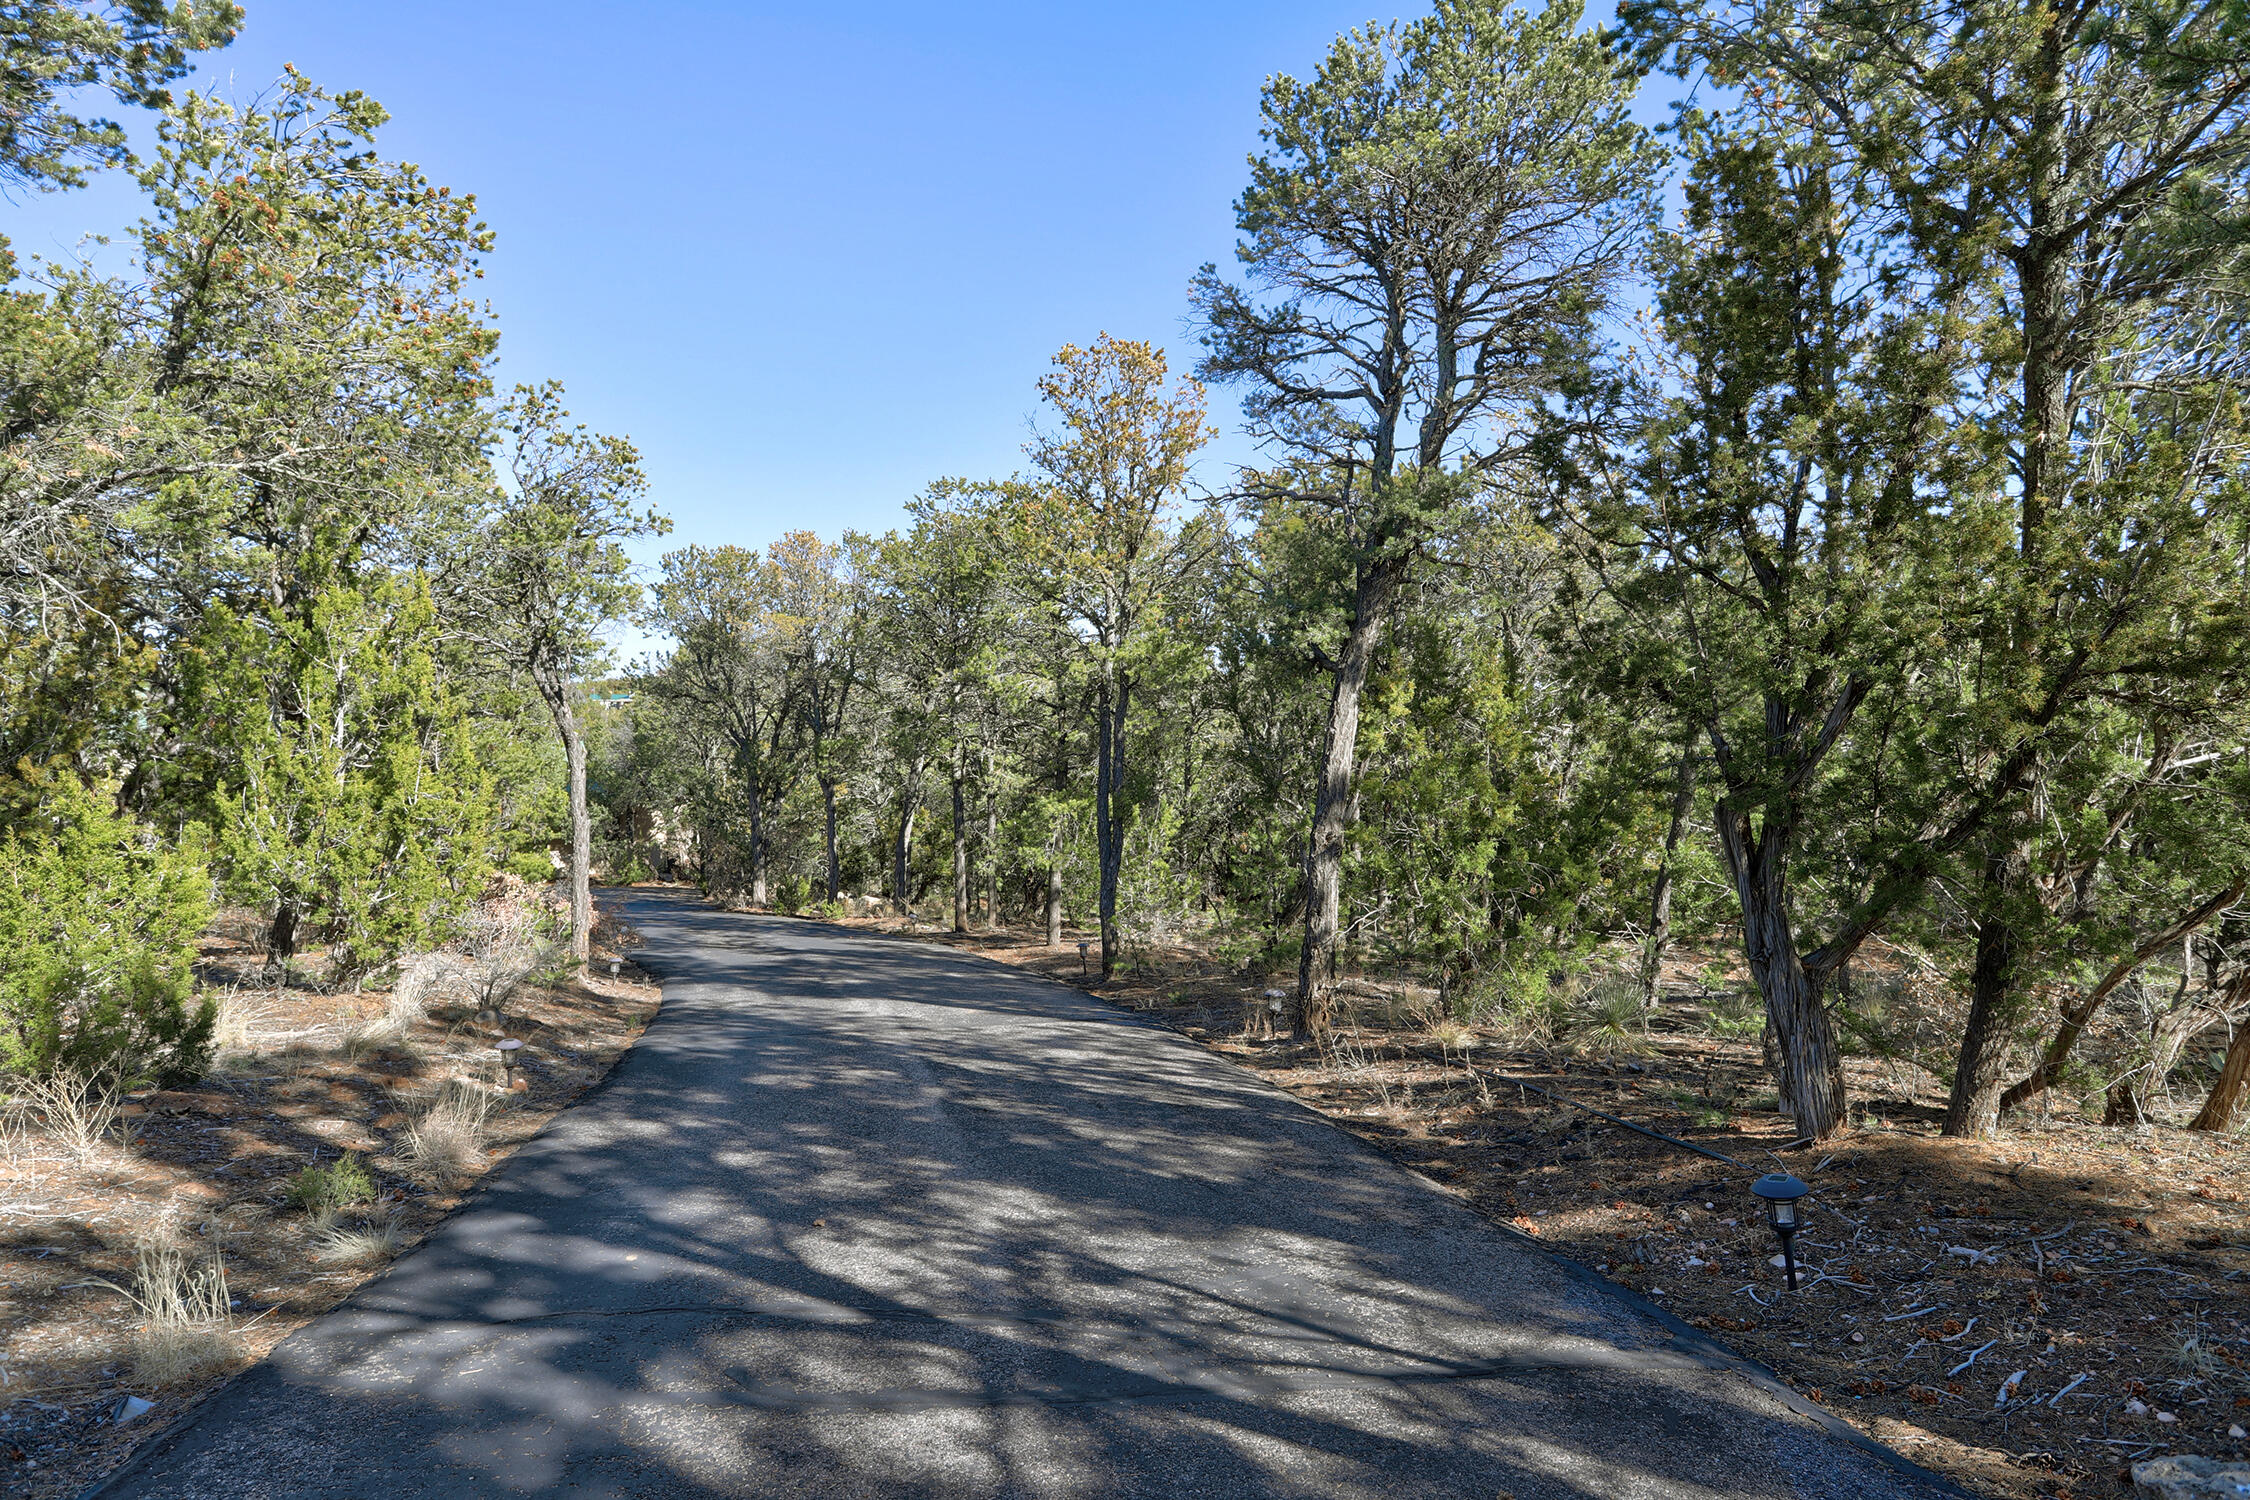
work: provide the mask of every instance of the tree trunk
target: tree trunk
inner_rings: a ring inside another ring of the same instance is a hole
[[[1674,867],[1678,849],[1693,805],[1696,775],[1696,751],[1692,740],[1682,748],[1677,768],[1670,820],[1652,892],[1648,933],[1642,956],[1640,975],[1644,1005],[1652,1010],[1658,1002],[1660,963],[1668,941]]]
[[[1124,782],[1124,728],[1129,705],[1130,681],[1115,672],[1114,663],[1105,657],[1097,713],[1096,802],[1095,813],[1098,861],[1098,918],[1101,936],[1103,979],[1112,978],[1118,958],[1117,896],[1122,864],[1122,810],[1118,797]]]
[[[2010,657],[1997,667],[2002,681],[2017,685],[2034,677],[2042,610],[2034,596],[2042,577],[2044,517],[2056,494],[2059,465],[2071,424],[2064,338],[2067,329],[2066,242],[2055,235],[2061,163],[2059,143],[2062,120],[2057,23],[2049,15],[2033,66],[2028,137],[2023,153],[2029,193],[2027,242],[2015,259],[2021,297],[2023,429],[2021,438],[2018,564],[2027,589],[2018,595]],[[2022,943],[2013,908],[2024,899],[2028,858],[2023,840],[2003,814],[1983,864],[1968,1017],[1942,1131],[1945,1136],[1988,1136],[1997,1131],[2010,1033],[2030,1003],[2017,989]],[[2020,797],[2036,796],[2039,772],[2034,768]]]
[[[1060,949],[1063,944],[1063,877],[1059,862],[1049,863],[1046,874],[1045,914],[1047,945],[1050,949]]]
[[[267,939],[267,950],[270,957],[279,959],[285,964],[296,952],[296,933],[298,922],[298,911],[294,898],[285,896],[278,901]]]
[[[913,827],[920,799],[921,763],[917,761],[902,787],[897,832],[894,844],[894,898],[901,916],[910,916],[912,893],[908,882],[913,846]]]
[[[562,738],[566,754],[571,845],[568,873],[572,930],[571,955],[581,970],[590,958],[590,940],[593,918],[590,884],[591,826],[587,800],[587,755],[584,737],[569,701],[568,686],[558,674],[541,671],[532,674]]]
[[[2170,1010],[2156,1019],[2150,1040],[2149,1057],[2144,1067],[2133,1070],[2112,1084],[2106,1100],[2104,1125],[2140,1126],[2148,1121],[2150,1098],[2164,1089],[2189,1039],[2215,1019],[2238,1020],[2235,1012],[2237,1000],[2250,999],[2250,994],[2237,995],[2235,988],[2250,990],[2250,985],[2231,987],[2228,995],[2216,1008],[2205,1001],[2189,1001],[2185,994],[2188,975],[2183,968],[2181,991]]]
[[[1722,849],[1741,902],[1745,954],[1764,998],[1777,1059],[1776,1080],[1782,1108],[1793,1117],[1799,1135],[1819,1142],[1839,1130],[1845,1115],[1844,1081],[1833,1029],[1821,999],[1826,973],[1808,970],[1797,947],[1786,885],[1789,831],[1769,817],[1766,828],[1754,834],[1749,817],[1733,810],[1722,797],[1716,817]]]
[[[840,867],[837,846],[837,821],[836,786],[833,781],[824,779],[821,783],[824,803],[824,843],[826,878],[826,900],[832,904],[840,898]]]
[[[2225,1056],[2220,1076],[2196,1117],[2190,1122],[2189,1129],[2220,1132],[2231,1130],[2242,1112],[2246,1097],[2250,1097],[2250,1013],[2250,970],[2248,963],[2237,974],[2227,993],[2226,1007],[2236,1018],[2236,1026]]]
[[[2153,936],[2132,953],[2116,962],[2103,978],[2065,1009],[2058,1029],[2032,1073],[2006,1090],[1998,1101],[1999,1112],[2017,1108],[2053,1084],[2075,1044],[2107,996],[2164,947],[2196,931],[2219,912],[2231,907],[2250,886],[2250,874],[2245,875]]]
[[[1356,740],[1363,692],[1379,642],[1398,564],[1392,559],[1378,559],[1361,565],[1355,592],[1354,616],[1344,646],[1332,666],[1333,687],[1305,859],[1305,932],[1290,1020],[1293,1041],[1317,1041],[1327,1036],[1340,914],[1341,867],[1356,770]]]
[[[965,802],[966,765],[964,752],[957,745],[951,761],[951,788],[953,855],[953,931],[965,934],[969,929],[970,864]]]
[[[998,794],[993,772],[993,756],[988,744],[984,754],[984,770],[987,805],[985,840],[986,876],[986,914],[988,930],[997,932],[999,928],[1000,849],[998,835]]]
[[[2010,904],[2019,896],[2021,859],[2013,834],[2003,833],[1985,858],[1980,883],[1982,892],[1971,981],[1971,1008],[1964,1030],[1942,1134],[1949,1137],[1988,1136],[1995,1133],[2005,1084],[2010,1034],[2021,1017],[2026,1002],[2016,981],[2020,944]]]
[[[769,898],[762,799],[755,782],[751,779],[749,786],[751,906],[762,909],[767,906]]]

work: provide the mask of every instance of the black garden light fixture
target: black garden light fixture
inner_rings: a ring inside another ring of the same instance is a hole
[[[521,1040],[514,1038],[505,1038],[494,1044],[500,1054],[506,1081],[511,1088],[515,1080],[515,1071],[520,1062],[520,1053],[524,1045]]]
[[[1091,945],[1090,941],[1079,941],[1076,946],[1081,960],[1081,974],[1088,972],[1088,956]]]
[[[1811,1191],[1807,1184],[1791,1175],[1777,1172],[1762,1177],[1752,1184],[1751,1191],[1763,1201],[1768,1222],[1782,1243],[1786,1287],[1796,1290],[1797,1276],[1793,1251],[1793,1238],[1803,1224],[1799,1201]]]

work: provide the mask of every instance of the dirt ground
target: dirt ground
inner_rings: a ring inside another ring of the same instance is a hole
[[[223,923],[204,944],[201,982],[225,996],[218,1067],[196,1088],[132,1095],[115,1134],[83,1155],[19,1111],[0,1134],[0,1493],[35,1500],[71,1495],[310,1318],[328,1309],[431,1231],[488,1170],[604,1075],[656,1012],[660,992],[630,965],[627,934],[597,928],[598,949],[589,980],[495,982],[511,970],[493,951],[432,955],[419,971],[426,1013],[403,1028],[368,1027],[392,1009],[389,990],[322,991],[300,977],[288,984],[245,939],[250,923]],[[144,1254],[170,1251],[187,1265],[223,1264],[231,1325],[196,1331],[218,1345],[203,1370],[165,1382],[139,1354],[148,1324],[120,1288],[141,1288]],[[490,1103],[454,1168],[436,1174],[406,1151],[409,1134],[445,1090]],[[325,1219],[289,1201],[292,1181],[307,1165],[332,1166],[347,1152],[365,1166],[374,1195]],[[525,1043],[512,1079],[493,1044],[505,1034]],[[318,952],[300,957],[298,974],[319,972]]]
[[[1337,1046],[1322,1055],[1274,1036],[1276,983],[1183,948],[1144,956],[1139,969],[1103,985],[1071,941],[1050,951],[1039,934],[914,931],[911,936],[970,948],[1145,1012],[1267,1078],[1486,1213],[1643,1295],[1775,1370],[1805,1396],[1978,1494],[2023,1500],[2127,1494],[2131,1461],[2174,1453],[2250,1459],[2250,1216],[2250,1142],[2159,1125],[2134,1133],[2050,1114],[2011,1118],[2000,1140],[1967,1143],[1938,1136],[1944,1097],[1935,1077],[1899,1061],[1849,1060],[1854,1128],[1822,1148],[1785,1151],[1794,1132],[1776,1112],[1756,1036],[1716,1036],[1699,997],[1709,955],[1684,954],[1666,967],[1666,999],[1642,1034],[1542,1046],[1448,1021],[1401,985],[1346,984]],[[1796,1240],[1801,1286],[1791,1293],[1750,1179],[1780,1168],[1812,1184],[1807,1223]],[[1535,1086],[1733,1159],[1734,1166],[1640,1135],[1509,1081]],[[852,925],[899,931],[889,918]]]

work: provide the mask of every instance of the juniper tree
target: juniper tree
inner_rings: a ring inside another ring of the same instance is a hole
[[[1765,382],[1777,399],[1756,451],[1789,496],[1866,491],[1841,514],[1803,507],[1802,547],[1855,559],[1846,572],[1797,574],[1820,594],[1860,601],[1789,644],[1808,677],[1771,676],[1797,713],[1736,809],[1745,916],[1766,928],[1751,957],[1783,982],[1768,989],[1769,1013],[1817,1039],[1819,992],[1864,937],[1914,901],[1938,872],[1965,861],[1977,944],[1947,1130],[1988,1131],[2005,1083],[2008,1039],[2033,994],[2044,899],[2032,880],[2044,796],[2077,748],[2097,741],[2092,704],[2138,700],[2161,716],[2204,714],[2231,675],[2227,561],[2238,522],[2236,442],[2182,407],[2217,413],[2242,375],[2225,289],[2237,280],[2250,134],[2250,68],[2231,12],[2103,4],[2031,11],[1974,0],[1929,7],[1782,2],[1709,6],[1645,0],[1620,12],[1642,55],[1738,92],[1714,143],[1767,164],[1780,195],[1736,172],[1737,225],[1756,219],[1761,194],[1799,217],[1800,247],[1771,246],[1800,275],[1739,294],[1794,330],[1761,335],[1772,355],[1851,323],[1813,371],[1771,362]],[[1872,812],[1834,922],[1817,944],[1789,931],[1798,888],[1787,868],[1807,787],[1848,760],[1858,766],[1842,803]],[[1814,1044],[1785,1083],[1806,1133],[1825,1135],[1839,1120],[1840,1090]],[[1705,672],[1766,667],[1768,646],[1751,635],[1701,657]],[[1754,570],[1771,534],[1737,529],[1723,544]],[[1731,444],[1721,408],[1706,405],[1713,453]],[[1801,246],[1818,245],[1830,265],[1816,272]],[[1931,642],[1911,646],[1917,615]]]

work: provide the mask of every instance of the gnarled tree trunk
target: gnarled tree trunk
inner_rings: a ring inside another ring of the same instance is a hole
[[[2242,1112],[2246,1097],[2250,1097],[2250,965],[2245,965],[2230,985],[2226,1003],[2236,1025],[2217,1081],[2189,1129],[2223,1132],[2232,1129]]]
[[[1363,693],[1381,637],[1399,564],[1393,558],[1379,558],[1363,564],[1356,587],[1353,621],[1332,669],[1333,689],[1317,779],[1305,863],[1305,932],[1290,1020],[1293,1040],[1318,1041],[1329,1032],[1336,949],[1340,924],[1341,865],[1353,799],[1356,764],[1356,743]]]
[[[1827,971],[1808,969],[1798,949],[1789,902],[1787,866],[1791,830],[1769,813],[1763,828],[1753,829],[1751,819],[1720,799],[1716,818],[1722,849],[1741,902],[1745,954],[1764,997],[1773,1039],[1780,1104],[1794,1119],[1799,1135],[1818,1141],[1833,1135],[1845,1119],[1844,1081],[1834,1031],[1822,1001]]]

